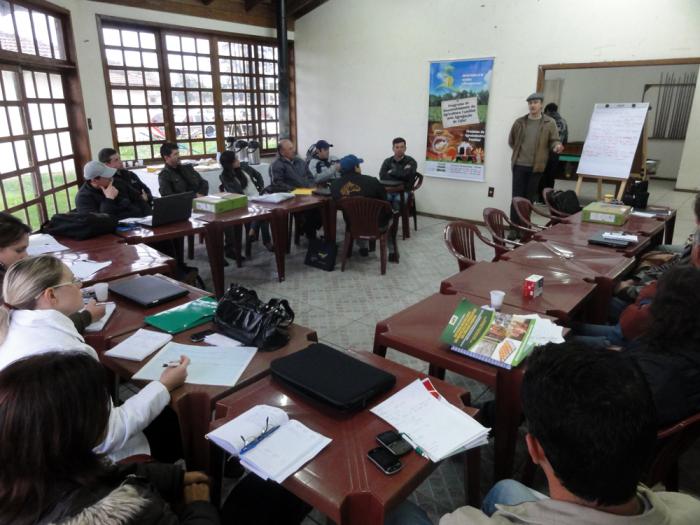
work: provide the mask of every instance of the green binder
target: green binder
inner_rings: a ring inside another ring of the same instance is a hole
[[[211,297],[203,297],[198,299],[170,309],[144,318],[146,323],[170,334],[175,334],[192,328],[208,322],[213,319],[217,306],[217,300]]]

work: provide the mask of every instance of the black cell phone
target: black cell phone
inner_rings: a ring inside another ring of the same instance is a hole
[[[393,454],[384,447],[380,446],[373,449],[368,452],[368,457],[384,474],[391,475],[401,470],[402,465],[398,457]]]
[[[413,447],[394,430],[381,433],[376,437],[377,442],[396,456],[402,456],[411,451]]]
[[[203,331],[197,332],[193,334],[189,337],[192,342],[203,342],[205,338],[206,337],[215,333],[214,330],[209,329]]]

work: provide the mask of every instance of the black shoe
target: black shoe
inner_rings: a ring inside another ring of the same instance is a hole
[[[511,229],[508,234],[507,236],[507,240],[512,241],[518,241],[520,238],[519,232],[515,229]]]
[[[369,254],[369,252],[368,248],[360,248],[359,250],[359,254],[363,257],[367,257]]]
[[[390,253],[389,255],[388,253],[388,261],[394,263],[398,263],[399,261],[399,259],[398,254],[394,253]]]

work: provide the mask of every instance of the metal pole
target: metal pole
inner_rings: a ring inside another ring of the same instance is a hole
[[[289,138],[291,134],[290,119],[290,86],[289,63],[288,45],[287,36],[287,20],[285,0],[277,0],[276,5],[277,36],[278,50],[278,79],[279,101],[279,136],[282,138]]]

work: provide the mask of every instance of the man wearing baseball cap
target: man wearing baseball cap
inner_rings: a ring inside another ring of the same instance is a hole
[[[83,167],[83,177],[85,181],[76,195],[75,200],[77,211],[81,213],[99,212],[108,214],[118,219],[122,219],[130,217],[143,217],[151,214],[151,206],[135,192],[130,199],[130,193],[122,181],[113,178],[117,170],[97,161],[90,161]]]
[[[533,93],[527,97],[529,113],[516,119],[511,129],[509,137],[509,144],[513,151],[511,160],[513,177],[512,184],[512,196],[525,197],[532,201],[536,197],[539,181],[546,167],[550,152],[560,153],[563,149],[559,136],[555,120],[542,113],[543,101],[543,93]],[[521,223],[511,203],[511,221]]]
[[[324,184],[340,176],[340,169],[337,157],[330,155],[330,149],[333,145],[324,140],[319,140],[312,147],[313,152],[308,164],[309,169],[312,174],[317,185]]]

